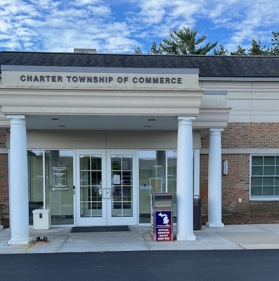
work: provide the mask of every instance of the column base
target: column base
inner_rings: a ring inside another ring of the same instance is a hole
[[[214,227],[218,228],[219,226],[219,228],[224,227],[224,224],[222,222],[218,223],[211,223],[207,222],[206,225],[209,227]]]
[[[185,235],[183,234],[181,235],[177,234],[177,241],[195,241],[196,239],[196,237],[193,233],[192,235],[190,234],[187,235],[186,233]]]
[[[8,241],[8,245],[28,245],[32,240],[30,236],[29,238],[25,239],[12,239]]]

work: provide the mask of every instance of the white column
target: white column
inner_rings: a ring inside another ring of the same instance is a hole
[[[27,140],[25,116],[19,115],[6,116],[10,119],[10,144],[9,167],[9,182],[10,204],[10,218],[11,238],[8,243],[11,244],[27,244],[30,242],[29,231],[29,222],[28,199],[28,181],[27,158]]]
[[[200,196],[200,151],[199,149],[195,149],[194,152],[194,196]]]
[[[222,222],[222,177],[221,170],[222,166],[221,159],[221,135],[222,129],[211,129],[210,132],[209,150],[208,171],[208,223],[207,223],[209,227],[224,227],[224,224]]]
[[[192,240],[196,240],[196,237],[193,232],[193,144],[192,121],[195,118],[185,117],[178,117],[178,132],[177,155],[177,241]]]

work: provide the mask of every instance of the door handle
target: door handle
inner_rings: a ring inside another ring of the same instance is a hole
[[[102,188],[102,195],[103,199],[106,199],[106,188]]]
[[[110,199],[111,197],[111,189],[109,188],[106,189],[107,199]]]
[[[111,189],[109,188],[102,188],[103,193],[102,191],[103,199],[110,199],[111,197]]]

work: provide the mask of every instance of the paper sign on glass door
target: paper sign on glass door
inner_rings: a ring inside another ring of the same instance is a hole
[[[113,178],[113,183],[116,184],[120,184],[120,175],[114,175]]]

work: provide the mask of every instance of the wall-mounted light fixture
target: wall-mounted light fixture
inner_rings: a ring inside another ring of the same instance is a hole
[[[228,160],[223,160],[223,175],[227,176],[228,174],[228,167],[229,169],[228,164]]]

